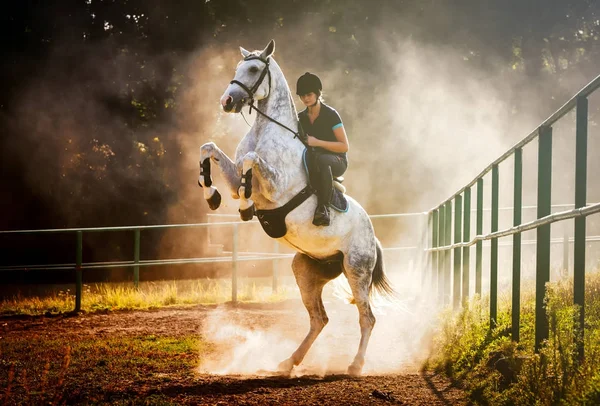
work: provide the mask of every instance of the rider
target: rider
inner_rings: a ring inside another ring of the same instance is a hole
[[[313,224],[317,226],[329,226],[330,220],[327,205],[330,199],[333,186],[332,179],[341,175],[346,171],[348,164],[346,152],[350,149],[347,136],[341,119],[337,111],[323,102],[322,96],[322,83],[316,75],[307,72],[298,79],[296,93],[307,108],[299,113],[298,117],[304,131],[307,135],[307,145],[313,148],[319,172],[319,184],[317,188],[318,203],[314,215]]]

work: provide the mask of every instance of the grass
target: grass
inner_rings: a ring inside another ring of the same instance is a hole
[[[211,351],[211,347],[198,336],[169,337],[149,335],[132,336],[97,337],[83,336],[51,337],[36,337],[26,340],[8,338],[0,342],[0,403],[5,405],[22,404],[72,404],[76,403],[97,404],[137,404],[126,401],[131,390],[143,392],[145,386],[169,383],[178,376],[186,376],[197,367],[199,358]],[[154,399],[145,399],[144,404],[161,404],[161,396],[149,394]]]
[[[77,404],[104,405],[175,405],[185,401],[177,391],[194,381],[194,373],[206,358],[214,355],[216,348],[199,333],[174,332],[154,333],[151,326],[144,332],[131,333],[101,330],[91,333],[77,323],[81,316],[63,319],[72,321],[61,328],[35,329],[36,324],[50,323],[54,319],[36,318],[22,322],[18,319],[11,320],[17,328],[23,328],[23,333],[0,335],[0,405]],[[82,309],[89,312],[106,310],[139,309],[177,305],[223,303],[231,300],[231,280],[197,280],[141,283],[138,290],[130,284],[109,284],[85,285],[82,300]],[[71,291],[64,288],[46,296],[24,297],[17,295],[0,303],[0,312],[16,314],[44,314],[48,312],[70,312],[74,306],[74,297]],[[238,300],[242,302],[267,302],[280,301],[295,293],[288,287],[282,286],[277,294],[272,294],[271,279],[239,278]]]
[[[432,355],[425,364],[425,368],[445,373],[466,389],[475,403],[487,405],[600,405],[600,273],[586,274],[585,349],[585,358],[581,363],[578,359],[574,339],[578,333],[574,323],[579,313],[579,308],[573,305],[573,281],[563,280],[547,284],[547,311],[550,329],[549,337],[538,354],[534,353],[535,290],[533,286],[522,287],[520,343],[512,342],[510,335],[511,328],[510,297],[506,296],[499,298],[498,326],[489,330],[489,300],[476,298],[471,301],[458,313],[447,312],[442,315],[433,345]]]
[[[188,381],[202,361],[214,352],[214,346],[197,333],[178,333],[154,334],[150,331],[132,334],[101,331],[94,334],[78,329],[77,319],[66,319],[74,321],[73,328],[62,330],[42,329],[38,331],[25,329],[23,334],[9,334],[0,337],[0,405],[76,404],[157,405],[170,405],[179,404],[172,393],[161,393],[161,388],[178,387]],[[196,280],[140,283],[139,290],[130,284],[110,284],[84,285],[82,309],[89,312],[108,310],[143,309],[176,305],[223,303],[231,300],[231,280]],[[74,308],[74,294],[64,288],[46,296],[24,297],[17,295],[0,303],[0,311],[6,314],[37,314],[69,312]],[[292,289],[282,286],[277,294],[272,294],[271,279],[239,278],[238,300],[242,302],[270,302],[284,300]]]
[[[84,285],[82,296],[82,310],[89,312],[105,310],[142,309],[155,308],[172,305],[215,304],[231,301],[231,280],[220,280],[201,279],[193,280],[146,282],[141,282],[139,288],[135,288],[132,283],[110,283],[90,285]],[[24,297],[18,293],[11,297],[0,301],[0,314],[27,314],[32,315],[52,313],[65,313],[73,310],[75,306],[75,296],[73,290],[65,288],[44,296]],[[270,279],[243,278],[238,281],[238,295],[237,300],[243,302],[276,302],[286,299],[292,291],[284,286],[279,288],[276,294],[272,292]]]

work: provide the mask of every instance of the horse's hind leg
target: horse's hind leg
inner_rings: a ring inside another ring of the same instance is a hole
[[[298,252],[294,258],[292,266],[295,277],[300,290],[303,302],[309,314],[310,320],[310,329],[306,337],[291,357],[280,363],[279,370],[285,373],[289,373],[295,365],[299,365],[305,356],[315,340],[328,322],[328,318],[322,300],[322,291],[325,284],[332,279],[338,276],[341,272],[341,268],[340,264],[321,264],[305,255]]]
[[[371,255],[354,251],[346,256],[343,263],[344,267],[344,272],[348,280],[359,314],[359,322],[361,330],[361,339],[357,353],[352,363],[348,368],[348,374],[355,376],[359,376],[364,365],[365,355],[369,340],[376,321],[370,306],[369,294],[372,278],[372,270],[375,264],[375,258]]]

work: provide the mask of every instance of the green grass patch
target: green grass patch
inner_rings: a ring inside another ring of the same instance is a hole
[[[192,374],[204,355],[211,353],[211,346],[198,336],[171,337],[148,335],[104,338],[100,337],[71,335],[64,337],[36,337],[26,340],[8,338],[0,341],[0,401],[4,404],[71,404],[83,402],[87,404],[125,402],[130,391],[144,392],[144,387],[151,385],[159,386]],[[152,404],[162,403],[160,396],[148,394],[155,397]]]
[[[458,313],[446,312],[441,317],[431,356],[423,367],[445,373],[466,389],[477,404],[494,405],[600,405],[600,273],[586,274],[585,351],[585,359],[579,363],[574,339],[578,333],[574,322],[579,314],[579,308],[573,305],[573,282],[566,280],[550,283],[547,287],[547,311],[550,329],[549,337],[539,354],[534,353],[535,327],[535,288],[529,284],[522,288],[520,343],[513,342],[511,338],[511,320],[510,297],[506,295],[499,298],[498,324],[493,330],[489,328],[489,299],[474,298]]]
[[[231,280],[220,280],[200,279],[192,280],[145,282],[141,282],[137,289],[130,283],[109,283],[89,285],[84,285],[82,296],[82,310],[90,312],[101,310],[147,309],[173,305],[216,304],[231,301],[232,295]],[[73,287],[61,289],[42,296],[25,297],[17,293],[12,297],[0,301],[0,314],[27,314],[62,313],[72,311],[75,306],[75,298]],[[238,282],[238,301],[247,302],[275,302],[287,299],[291,290],[284,286],[279,288],[277,293],[272,292],[271,279],[241,278]]]

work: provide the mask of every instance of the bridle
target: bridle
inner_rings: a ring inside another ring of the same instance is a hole
[[[258,60],[266,64],[255,84],[250,89],[243,83],[235,79],[230,82],[230,84],[236,84],[246,91],[249,97],[249,113],[250,115],[253,109],[262,116],[284,128],[293,134],[294,134],[294,138],[297,138],[304,143],[304,142],[299,136],[299,132],[294,131],[278,121],[270,117],[258,109],[254,104],[254,96],[256,92],[266,76],[268,75],[269,85],[269,89],[266,97],[265,98],[269,96],[271,91],[271,75],[269,67],[270,65],[270,58],[268,57],[265,59],[256,55],[250,55],[244,58],[244,61],[254,60]],[[240,101],[243,103],[247,100],[244,98]]]
[[[267,74],[269,78],[269,89],[268,93],[266,97],[270,96],[271,86],[271,75],[269,67],[270,62],[270,58],[264,59],[262,57],[255,55],[250,55],[245,57],[243,61],[258,60],[262,62],[266,65],[265,66],[260,75],[260,76],[252,88],[249,88],[243,83],[234,79],[229,84],[237,84],[248,93],[250,100],[249,107],[250,105],[250,114],[252,108],[256,109],[253,104],[254,102],[254,95],[257,90],[262,83]],[[242,104],[247,99],[242,99]]]

